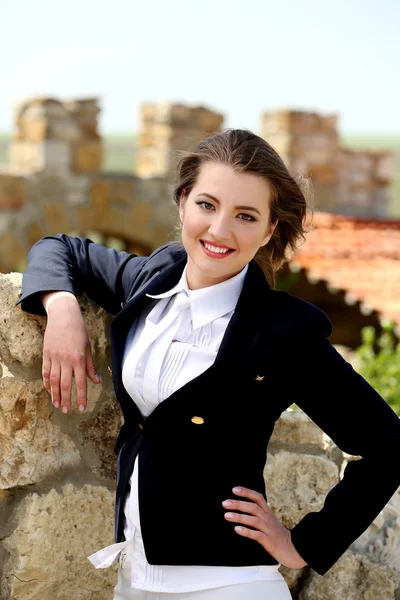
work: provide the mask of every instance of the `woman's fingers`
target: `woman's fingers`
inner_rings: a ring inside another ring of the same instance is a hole
[[[60,386],[60,370],[61,372],[60,366],[56,361],[51,362],[50,380],[51,396],[54,407],[59,407],[61,403]]]
[[[240,514],[228,512],[229,513],[225,513],[225,517],[228,521],[233,522],[237,522],[237,523],[249,526],[267,533],[267,526],[265,521],[261,518],[257,516],[252,516],[244,514]]]
[[[236,496],[242,496],[257,504],[260,508],[266,512],[270,510],[264,496],[260,493],[248,488],[242,487],[236,487],[232,490]]]
[[[74,372],[76,391],[76,400],[77,408],[82,412],[86,409],[87,405],[87,356],[85,361],[77,366]]]
[[[88,341],[86,356],[86,369],[87,375],[91,380],[93,383],[97,384],[101,381],[97,374],[92,355],[90,343]]]
[[[230,499],[223,502],[223,506],[229,510],[229,511],[234,510],[252,514],[260,516],[265,512],[259,505],[253,502],[242,501],[238,500]]]
[[[72,380],[72,369],[68,364],[64,364],[61,371],[60,387],[61,391],[61,408],[64,413],[70,412],[71,404]]]
[[[42,374],[45,390],[51,395],[50,377],[51,363],[50,359],[44,356],[43,359],[42,370]]]

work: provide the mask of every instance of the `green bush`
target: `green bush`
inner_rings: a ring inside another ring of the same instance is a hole
[[[367,380],[386,401],[396,413],[400,416],[400,342],[396,342],[396,338],[394,334],[394,323],[387,320],[381,320],[382,331],[383,330],[379,338],[377,339],[375,328],[371,326],[365,327],[361,330],[362,344],[356,349],[356,353],[359,358],[358,372]],[[380,347],[377,353],[374,350],[374,346]]]

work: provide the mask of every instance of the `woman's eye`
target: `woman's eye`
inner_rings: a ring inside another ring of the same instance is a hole
[[[240,213],[239,216],[240,217],[245,217],[241,220],[251,221],[253,221],[256,219],[250,215],[244,213]]]
[[[210,203],[205,201],[201,201],[201,202],[196,203],[201,206],[207,210],[209,209],[209,207],[213,208],[213,205]]]

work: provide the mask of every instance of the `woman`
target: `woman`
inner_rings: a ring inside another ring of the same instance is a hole
[[[308,565],[323,575],[376,517],[400,485],[400,478],[385,459],[398,453],[400,446],[399,418],[379,395],[337,352],[327,339],[333,330],[329,318],[316,307],[285,292],[274,291],[275,275],[304,232],[307,204],[303,194],[278,155],[265,140],[246,130],[227,130],[202,141],[179,161],[174,197],[182,226],[182,243],[166,244],[145,258],[110,249],[89,240],[60,234],[43,238],[32,247],[23,281],[22,310],[48,315],[43,354],[43,380],[55,407],[70,411],[72,374],[77,387],[77,407],[86,410],[86,376],[97,382],[87,334],[75,295],[82,291],[115,316],[111,326],[112,374],[116,394],[125,418],[115,447],[118,455],[115,543],[89,557],[96,568],[108,567],[118,556],[120,562],[114,600],[171,598],[196,600],[291,599],[290,592],[278,569],[281,564],[294,569]],[[268,507],[263,474],[267,445],[279,414],[295,401],[347,453],[363,457],[348,464],[342,480],[330,491],[321,510],[307,515],[289,532]]]

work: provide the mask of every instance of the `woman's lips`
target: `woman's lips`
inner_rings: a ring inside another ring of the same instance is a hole
[[[225,258],[230,255],[236,250],[231,249],[225,252],[213,252],[205,247],[204,242],[200,241],[203,250],[207,256],[220,259]]]

